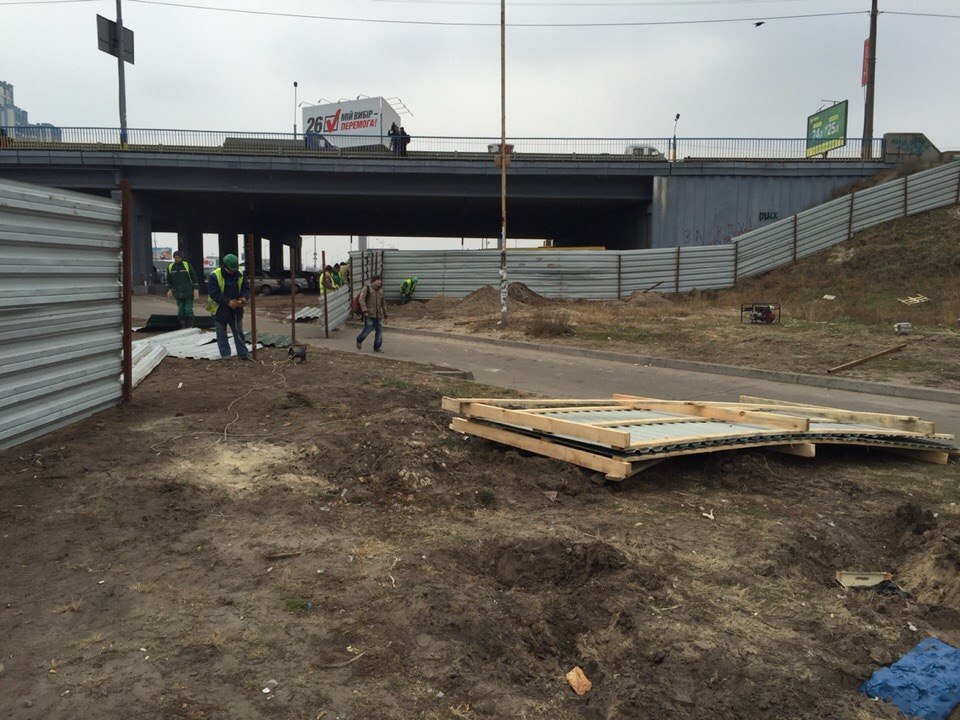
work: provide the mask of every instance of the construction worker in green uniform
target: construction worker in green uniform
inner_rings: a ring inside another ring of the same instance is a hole
[[[418,278],[415,276],[407,279],[402,282],[400,290],[400,298],[401,304],[407,304],[412,298],[412,296],[418,283]]]
[[[184,261],[182,254],[179,250],[173,253],[174,262],[168,265],[166,278],[167,296],[175,299],[177,307],[177,315],[182,329],[192,325],[194,317],[193,301],[199,298],[198,283],[194,271],[188,262]]]

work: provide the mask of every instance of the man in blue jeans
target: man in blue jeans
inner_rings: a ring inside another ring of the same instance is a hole
[[[364,328],[357,337],[356,342],[357,349],[361,351],[363,341],[371,332],[375,332],[374,352],[382,352],[382,322],[387,318],[381,276],[375,274],[369,283],[362,288],[359,297],[359,303],[364,319]]]
[[[236,255],[229,254],[223,257],[221,266],[212,272],[208,279],[208,299],[207,308],[214,316],[218,347],[222,358],[230,357],[231,351],[227,336],[228,325],[233,333],[238,359],[245,360],[249,357],[242,329],[243,308],[249,296],[249,289],[239,268],[239,261]]]

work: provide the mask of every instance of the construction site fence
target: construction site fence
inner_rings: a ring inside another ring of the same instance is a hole
[[[739,278],[751,277],[797,261],[848,239],[857,231],[887,221],[960,202],[960,160],[858,191],[736,237],[730,244],[623,251],[542,249],[507,251],[507,281],[522,283],[547,298],[608,300],[625,298],[636,292],[683,292],[734,287]],[[382,273],[387,299],[398,300],[400,285],[406,278],[418,277],[415,298],[428,299],[440,295],[461,298],[486,285],[500,286],[500,252],[496,250],[386,250],[351,252],[355,283]]]
[[[120,151],[162,153],[204,153],[328,157],[382,157],[403,161],[427,157],[492,158],[501,144],[499,137],[472,136],[412,136],[404,154],[395,155],[388,137],[382,135],[273,133],[178,129],[128,129],[126,144],[122,143],[119,128],[30,126],[26,127],[0,127],[0,149],[82,151]],[[615,161],[663,161],[667,159],[805,159],[807,144],[806,138],[612,138],[564,138],[516,137],[507,139],[508,151],[517,159],[542,159]],[[862,140],[849,138],[845,146],[828,151],[829,159],[862,160]],[[877,138],[868,143],[869,157],[882,158],[884,149],[883,138]]]
[[[0,179],[0,450],[39,436],[118,403],[121,397],[122,314],[120,277],[121,205],[112,200]]]

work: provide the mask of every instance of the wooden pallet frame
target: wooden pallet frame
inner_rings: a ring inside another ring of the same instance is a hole
[[[443,398],[442,408],[467,417],[454,417],[451,429],[604,473],[606,479],[619,480],[631,477],[660,462],[673,457],[761,447],[803,458],[815,458],[817,444],[863,445],[938,464],[947,463],[952,451],[938,448],[896,447],[898,439],[907,446],[928,439],[953,439],[948,435],[936,435],[934,424],[918,417],[853,411],[740,395],[740,402],[673,401],[628,395],[616,395],[601,399],[561,399]],[[662,440],[631,442],[629,431],[616,429],[624,425],[685,424],[694,425],[714,421],[751,425],[762,429],[742,432],[678,435],[669,441],[691,446],[655,453],[641,451],[667,444]],[[673,417],[588,422],[563,419],[556,414],[585,412],[592,410],[649,410],[670,413]],[[842,437],[812,439],[807,443],[795,436],[810,431],[810,421],[870,425],[869,429],[851,427]],[[889,445],[886,440],[861,439],[861,435],[890,436]],[[786,436],[781,442],[775,437],[779,432]],[[728,438],[739,442],[723,443]],[[748,439],[757,434],[756,442]]]

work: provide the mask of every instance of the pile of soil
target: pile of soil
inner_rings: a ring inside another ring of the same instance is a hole
[[[313,350],[308,363],[292,366],[280,351],[263,351],[262,362],[165,360],[134,392],[134,401],[0,454],[4,564],[0,564],[0,637],[4,638],[0,717],[130,717],[152,720],[216,718],[362,718],[370,720],[540,718],[559,720],[661,718],[896,718],[896,710],[859,694],[858,686],[878,666],[893,661],[926,634],[960,645],[957,587],[960,471],[874,453],[838,449],[809,461],[756,451],[664,462],[634,480],[605,488],[592,472],[449,431],[440,395],[481,396],[506,392],[431,375],[423,368],[360,355]],[[912,598],[840,591],[833,578],[836,569],[889,569]],[[595,685],[582,698],[571,693],[563,674],[578,664]]]
[[[461,316],[470,315],[476,315],[496,313],[500,312],[500,304],[499,289],[492,286],[483,286],[465,296],[460,302],[457,311]]]
[[[513,301],[529,305],[538,306],[551,304],[551,300],[537,293],[521,282],[513,282],[508,285],[508,298]]]

